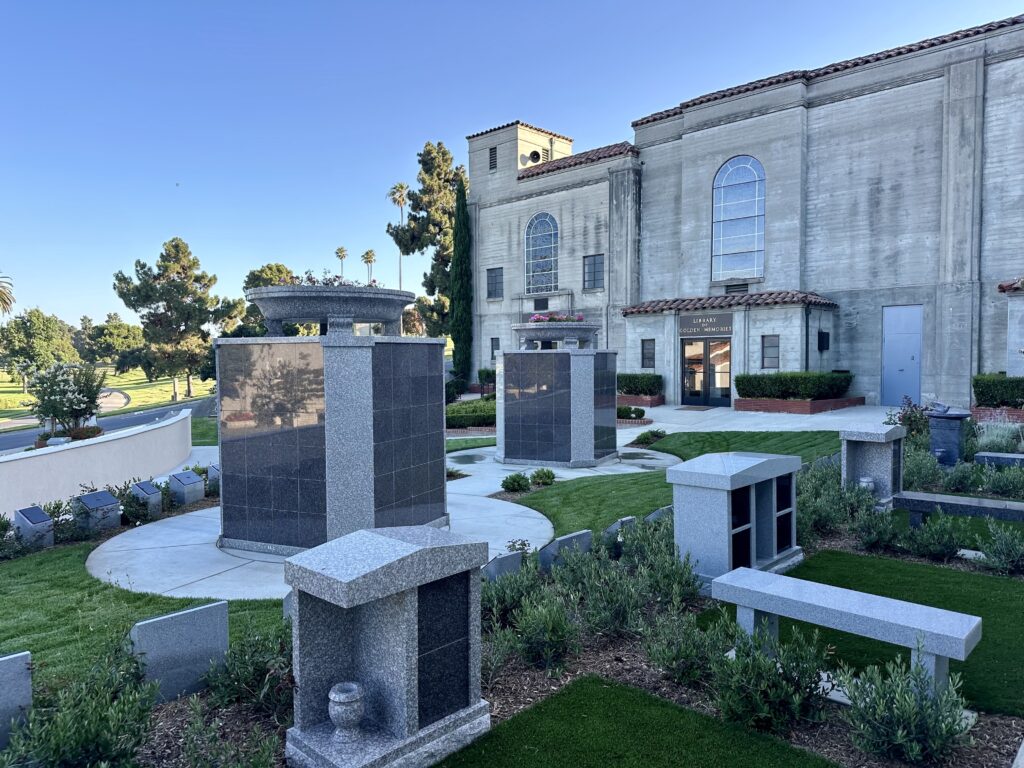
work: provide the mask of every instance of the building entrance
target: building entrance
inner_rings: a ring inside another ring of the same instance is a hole
[[[731,402],[731,339],[727,338],[681,338],[682,350],[683,382],[682,401],[683,405],[729,406]]]

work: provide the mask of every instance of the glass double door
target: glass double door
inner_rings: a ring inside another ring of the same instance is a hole
[[[684,405],[729,406],[731,402],[731,338],[685,338],[680,340],[682,345],[683,384],[682,401]]]

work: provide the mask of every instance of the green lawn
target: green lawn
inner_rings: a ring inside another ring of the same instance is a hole
[[[192,446],[216,446],[218,443],[218,430],[219,428],[217,419],[212,417],[202,417],[198,418],[193,418],[191,422],[192,436]]]
[[[171,378],[160,379],[154,382],[147,381],[141,369],[135,369],[123,375],[116,375],[111,367],[107,367],[106,387],[122,390],[130,396],[131,400],[128,407],[103,414],[125,413],[159,406],[173,404],[171,399],[173,387]],[[28,409],[19,404],[32,398],[22,393],[20,383],[12,380],[6,374],[0,377],[0,426],[6,420],[30,415]],[[195,376],[192,383],[195,398],[208,397],[213,391],[215,384],[212,380],[203,382]],[[179,380],[179,393],[184,403],[185,381],[183,376]]]
[[[585,677],[571,683],[556,694],[497,726],[476,742],[441,763],[441,768],[543,768],[547,767],[602,768],[619,765],[624,768],[677,768],[682,765],[703,768],[827,768],[835,764],[768,736],[761,735],[681,707],[642,691],[593,677]]]
[[[684,432],[671,434],[651,447],[658,451],[672,454],[686,460],[708,453],[735,451],[747,451],[788,455],[800,455],[805,463],[840,451],[839,433],[831,431],[804,431],[800,432]]]
[[[0,609],[0,656],[27,650],[32,651],[37,683],[57,685],[85,672],[108,644],[119,641],[137,620],[210,602],[202,599],[181,599],[129,592],[92,578],[85,569],[85,561],[94,544],[84,543],[56,548],[0,564],[0,581],[3,585],[3,605]],[[268,629],[282,618],[281,600],[230,601],[231,636],[237,638],[248,632]]]
[[[470,437],[468,438],[452,438],[446,440],[446,453],[475,448],[494,446],[496,445],[496,437]]]
[[[621,517],[632,516],[642,517],[656,509],[672,503],[672,489],[665,479],[664,470],[557,482],[552,486],[525,496],[517,502],[539,511],[552,521],[557,536],[585,529],[600,531]],[[673,434],[655,444],[654,449],[688,459],[710,452],[746,451],[800,455],[806,462],[839,450],[838,432],[703,432]]]
[[[788,574],[796,577],[979,616],[983,619],[983,638],[965,663],[951,661],[950,670],[962,672],[964,684],[963,691],[971,705],[987,712],[1024,715],[1024,669],[1019,652],[1020,639],[1024,634],[1024,582],[1006,577],[967,572],[887,558],[826,551],[815,555]],[[857,667],[886,660],[902,649],[860,637],[821,629],[823,639],[836,646],[838,656]]]

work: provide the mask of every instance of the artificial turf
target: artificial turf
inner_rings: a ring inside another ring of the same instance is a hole
[[[571,683],[551,697],[504,722],[471,745],[439,764],[443,768],[519,768],[572,767],[673,768],[691,766],[702,768],[827,768],[835,764],[768,736],[761,735],[659,699],[643,691],[593,677],[585,677]]]
[[[978,616],[982,618],[982,639],[965,662],[950,661],[950,671],[962,673],[964,695],[972,706],[987,712],[1024,715],[1024,665],[1020,660],[1020,640],[1024,635],[1024,581],[1016,579],[878,557],[831,551],[815,554],[787,575]],[[887,660],[907,649],[821,628],[822,640],[836,646],[837,657],[858,668]]]
[[[87,671],[101,653],[122,639],[133,624],[138,620],[210,602],[202,599],[184,599],[129,592],[94,578],[85,570],[85,562],[94,543],[82,543],[59,547],[1,563],[0,571],[3,599],[0,609],[0,656],[23,651],[32,651],[36,684],[58,685],[73,679]],[[248,632],[266,631],[282,619],[281,600],[233,601],[229,603],[230,629],[233,640]]]
[[[496,437],[468,437],[466,438],[451,438],[446,440],[446,453],[463,450],[483,447],[487,447],[496,445]]]
[[[671,434],[651,446],[654,450],[672,454],[686,460],[708,453],[735,451],[745,451],[789,455],[799,455],[805,463],[838,452],[840,448],[839,432],[833,431],[763,432],[724,431],[720,432],[681,432]]]

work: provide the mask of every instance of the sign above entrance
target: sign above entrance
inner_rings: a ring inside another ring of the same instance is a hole
[[[679,316],[679,336],[732,335],[733,314],[726,312],[714,313],[688,314]]]

